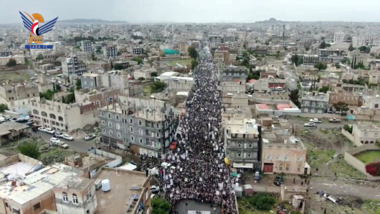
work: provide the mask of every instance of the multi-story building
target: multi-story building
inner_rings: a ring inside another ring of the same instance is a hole
[[[11,51],[1,50],[0,51],[0,57],[7,57],[12,56],[12,52]]]
[[[295,136],[290,136],[282,142],[271,142],[263,137],[263,141],[262,164],[262,168],[264,173],[275,173],[298,174],[308,174],[308,169],[305,165],[306,161],[307,149],[300,140],[294,137]]]
[[[8,84],[0,86],[0,102],[7,105],[10,110],[19,113],[25,114],[30,112],[31,110],[30,106],[32,102],[37,102],[40,100],[38,86],[35,85],[30,83],[26,84],[24,83],[22,84],[10,85]]]
[[[172,107],[160,100],[149,100],[120,96],[118,101],[100,110],[99,118],[102,131],[102,138],[104,143],[117,145],[118,143],[122,143],[129,147],[134,153],[141,154],[146,154],[152,156],[159,156],[167,151],[174,138],[174,134],[176,130],[177,122]]]
[[[329,103],[332,105],[342,102],[347,104],[350,106],[354,106],[358,107],[362,106],[362,96],[360,93],[352,92],[348,92],[344,90],[340,89],[335,91],[329,92]]]
[[[375,144],[380,137],[380,127],[374,124],[370,123],[366,122],[368,123],[363,123],[353,124],[352,133],[354,140],[356,145],[365,144]]]
[[[302,112],[309,113],[317,113],[321,114],[326,112],[329,106],[329,96],[328,94],[311,92],[304,92],[302,98],[301,97],[301,102]]]
[[[87,93],[86,90],[75,90],[74,95],[75,93],[75,99],[77,103],[83,103],[90,102],[97,108],[102,108],[108,105],[112,102],[113,99],[117,99],[117,97],[123,94],[123,91],[119,89],[104,88],[100,88],[96,89],[93,89]]]
[[[340,44],[344,42],[344,38],[345,34],[342,32],[336,32],[334,35],[334,43],[336,44]]]
[[[226,150],[226,157],[231,161],[234,168],[250,169],[257,170],[261,170],[262,163],[261,162],[262,141],[261,138],[261,126],[257,125],[254,119],[245,119],[241,120],[233,120],[225,121],[224,142]]]
[[[66,58],[67,59],[62,62],[62,71],[64,76],[69,77],[71,81],[75,79],[74,78],[81,75],[86,72],[86,64],[80,61],[76,55],[71,55],[70,57]]]
[[[135,54],[139,55],[144,54],[144,48],[140,47],[135,47],[132,49],[132,53]]]
[[[354,48],[363,47],[361,46],[366,46],[366,38],[364,36],[360,35],[358,36],[356,36],[352,37],[352,45]]]
[[[216,50],[214,53],[214,62],[217,63],[229,63],[229,57],[230,59],[229,52],[228,50]]]
[[[380,106],[380,99],[379,95],[375,95],[373,96],[363,96],[363,107],[368,108],[366,109],[378,110]]]
[[[33,116],[34,120],[38,124],[43,127],[48,127],[54,130],[69,132],[73,131],[73,130],[82,128],[87,125],[94,124],[98,121],[97,107],[96,104],[90,102],[80,103],[67,104],[46,100],[42,100],[39,102],[32,102],[31,109],[31,115]]]
[[[344,60],[347,55],[346,51],[342,50],[324,49],[320,49],[319,52],[319,62],[330,63],[339,63],[343,60]]]
[[[92,52],[92,42],[88,40],[84,40],[80,42],[82,51],[87,52]]]
[[[319,61],[319,56],[317,55],[305,55],[307,54],[303,55],[303,63],[306,65],[314,65],[318,63]]]
[[[113,58],[117,57],[117,52],[118,54],[117,47],[116,45],[109,45],[105,47],[103,47],[103,53],[105,57],[109,58]]]
[[[87,89],[91,90],[102,86],[101,78],[101,74],[95,73],[85,73],[80,77],[81,79],[81,88],[83,89]]]

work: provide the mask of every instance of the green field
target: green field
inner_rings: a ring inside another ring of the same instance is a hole
[[[170,65],[176,65],[176,63],[188,65],[191,65],[191,60],[193,59],[186,59],[182,60],[177,60],[169,62]]]
[[[380,151],[368,151],[361,153],[357,155],[356,154],[356,159],[357,158],[364,163],[367,164],[375,162],[379,162],[380,160]]]

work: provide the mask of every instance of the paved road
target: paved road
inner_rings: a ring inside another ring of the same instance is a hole
[[[69,145],[69,148],[77,152],[85,152],[92,147],[95,147],[95,139],[88,141],[83,140],[85,139],[74,139],[74,141],[70,141],[63,139],[61,139],[59,140],[63,141]],[[49,143],[50,142],[50,138],[54,136],[52,135],[44,132],[38,131],[36,133],[32,132],[32,136],[42,137],[43,140]],[[99,145],[100,144],[96,145],[99,146]]]
[[[338,180],[334,181],[328,178],[313,178],[311,181],[310,186],[313,186],[312,193],[314,193],[317,191],[325,191],[330,194],[340,196],[354,196],[359,197],[365,199],[376,199],[380,200],[380,189],[379,187],[375,188],[364,185],[356,184],[347,184],[346,182]]]
[[[328,120],[322,120],[322,123],[317,123],[317,127],[320,128],[342,128],[344,125],[349,124],[353,124],[357,122],[352,121],[344,121],[344,120],[339,123],[329,123]],[[292,124],[296,125],[298,128],[303,127],[304,127],[304,124],[307,123],[310,118],[306,119],[298,118],[289,118],[289,122]]]

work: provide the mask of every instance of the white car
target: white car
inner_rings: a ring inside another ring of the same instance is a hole
[[[54,134],[56,132],[50,128],[46,128],[45,131],[46,132],[50,134]]]
[[[56,138],[53,137],[50,139],[51,145],[56,146],[60,144],[60,140]]]
[[[61,144],[60,147],[64,149],[68,149],[70,147],[66,144]]]
[[[56,132],[55,131],[54,136],[58,138],[62,138],[63,136],[64,135],[60,132]]]
[[[62,137],[64,139],[71,141],[73,141],[73,137],[67,134],[63,134]]]
[[[159,189],[160,190],[158,186],[151,186],[151,188],[150,189],[152,194],[156,194],[159,193]]]
[[[46,129],[42,127],[39,127],[38,130],[41,131],[46,132]]]

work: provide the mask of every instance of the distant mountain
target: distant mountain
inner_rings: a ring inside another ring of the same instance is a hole
[[[126,24],[129,22],[121,21],[110,21],[98,19],[74,19],[70,20],[62,20],[56,23],[78,24]]]

